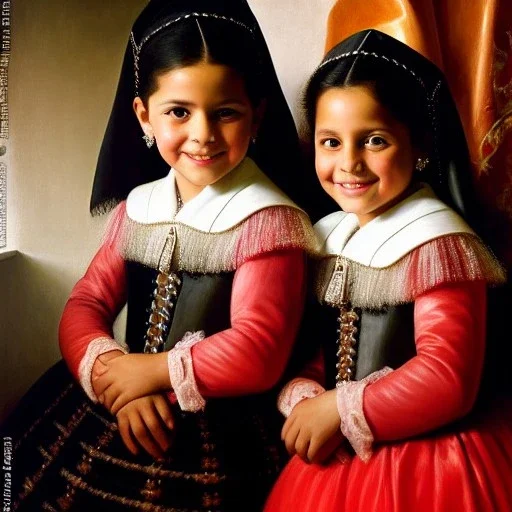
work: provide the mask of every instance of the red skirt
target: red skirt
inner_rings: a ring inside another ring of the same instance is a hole
[[[466,421],[456,429],[422,438],[386,444],[376,445],[372,457],[367,464],[356,456],[344,464],[334,460],[325,465],[306,464],[297,455],[291,459],[281,474],[267,501],[265,512],[485,512],[512,512],[512,403],[501,403],[493,408],[493,412],[479,418]]]

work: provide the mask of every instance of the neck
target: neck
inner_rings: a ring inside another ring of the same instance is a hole
[[[199,186],[195,185],[189,181],[179,174],[179,172],[175,172],[176,192],[178,197],[182,203],[186,203],[196,197],[206,186]]]

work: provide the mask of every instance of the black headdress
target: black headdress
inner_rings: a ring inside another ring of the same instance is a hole
[[[421,181],[429,183],[440,198],[464,216],[472,225],[476,219],[474,214],[475,206],[468,149],[460,119],[443,73],[430,61],[417,52],[401,42],[376,30],[366,30],[355,34],[346,39],[329,51],[310,79],[306,95],[306,104],[312,110],[315,102],[307,99],[315,96],[319,86],[328,73],[336,72],[341,84],[359,73],[360,68],[366,68],[365,75],[370,82],[374,72],[376,77],[389,74],[399,77],[395,82],[403,95],[414,94],[423,105],[425,116],[425,122],[430,123],[430,131],[431,138],[428,167],[422,172]]]
[[[162,30],[172,30],[174,24],[184,19],[206,17],[235,23],[251,32],[258,50],[260,60],[253,65],[259,66],[266,88],[266,111],[258,132],[257,144],[248,153],[271,179],[296,202],[301,204],[301,191],[299,143],[293,119],[279,84],[265,40],[256,19],[245,0],[151,0],[134,23],[125,55],[115,100],[99,155],[94,182],[90,207],[93,214],[107,211],[118,202],[124,199],[135,186],[164,177],[170,169],[155,148],[148,150],[142,138],[143,134],[132,108],[133,99],[136,95],[136,73],[139,50],[151,37]]]

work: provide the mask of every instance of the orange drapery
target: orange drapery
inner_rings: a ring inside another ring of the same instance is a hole
[[[477,190],[483,205],[482,209],[489,238],[508,268],[512,268],[512,3],[508,0],[338,0],[329,14],[326,43],[326,51],[350,35],[364,29],[375,28],[404,42],[434,62],[444,71],[459,110],[469,146]]]

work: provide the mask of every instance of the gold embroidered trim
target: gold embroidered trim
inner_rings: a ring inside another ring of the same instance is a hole
[[[46,502],[45,501],[42,505],[42,509],[45,511],[52,512],[58,512],[57,509],[56,509],[48,503]]]
[[[59,428],[55,422],[54,424],[61,432],[57,437],[56,441],[51,444],[48,452],[41,447],[39,450],[44,460],[44,461],[34,475],[26,477],[23,482],[22,490],[19,494],[19,499],[22,500],[32,493],[36,485],[42,478],[46,470],[59,454],[60,451],[71,434],[79,425],[86,415],[86,405],[84,402],[81,407],[72,415],[66,427]]]
[[[134,509],[146,512],[199,512],[198,510],[194,510],[178,508],[171,508],[152,504],[138,500],[122,497],[93,487],[89,485],[81,478],[73,474],[66,469],[61,470],[61,474],[73,487],[89,493],[104,500],[107,500],[122,504],[124,506],[129,506],[134,508]]]
[[[295,248],[313,252],[318,244],[308,216],[295,208],[284,206],[274,206],[257,212],[236,226],[225,231],[217,233],[203,232],[181,223],[141,224],[125,216],[119,239],[121,253],[126,260],[139,262],[151,268],[158,269],[162,267],[162,258],[168,263],[169,267],[165,270],[184,271],[202,273],[216,273],[232,271],[249,259],[264,253]],[[172,257],[167,250],[170,232],[175,244]]]
[[[206,508],[211,509],[211,507],[217,507],[221,506],[222,502],[222,498],[218,492],[213,492],[215,493],[203,493],[202,500],[202,506]]]
[[[445,235],[429,242],[412,251],[397,262],[385,268],[375,268],[358,263],[341,256],[330,256],[319,259],[315,264],[313,289],[317,298],[322,302],[338,308],[343,304],[342,292],[337,296],[331,291],[340,287],[332,286],[331,281],[335,276],[336,263],[341,264],[346,273],[348,298],[352,306],[369,309],[380,309],[384,307],[412,302],[419,295],[439,285],[459,282],[484,280],[490,285],[502,284],[505,280],[505,271],[494,255],[476,235],[470,234]]]
[[[48,453],[49,452],[42,447],[40,446],[39,445],[38,450],[39,452],[42,456],[47,462],[51,462],[53,460],[52,456]]]
[[[187,480],[192,480],[206,485],[215,484],[226,479],[225,475],[220,475],[216,473],[186,473],[182,471],[176,471],[163,469],[158,467],[143,465],[126,461],[122,459],[108,455],[88,444],[81,442],[80,444],[89,457],[93,458],[130,470],[141,472],[153,477],[181,478]]]
[[[95,410],[88,406],[87,411],[94,416],[100,421],[107,427],[111,430],[113,431],[117,431],[118,427],[117,423],[108,421],[108,420],[101,415],[96,412]]]
[[[493,167],[491,161],[512,130],[512,104],[510,100],[512,96],[512,80],[510,80],[509,64],[512,54],[512,32],[507,32],[509,47],[504,49],[498,48],[495,44],[494,49],[493,76],[493,88],[495,103],[497,111],[495,121],[482,140],[479,146],[479,170],[482,172],[488,172]],[[507,212],[507,207],[503,209]]]
[[[68,482],[65,493],[56,500],[62,510],[68,510],[72,505],[75,499],[76,489]],[[114,438],[115,433],[115,429],[110,428],[109,430],[105,431],[97,437],[96,444],[96,449],[98,450],[107,446],[111,443]],[[77,464],[76,469],[84,476],[92,471],[92,457],[84,453],[80,462]],[[92,410],[87,406],[87,412]]]

